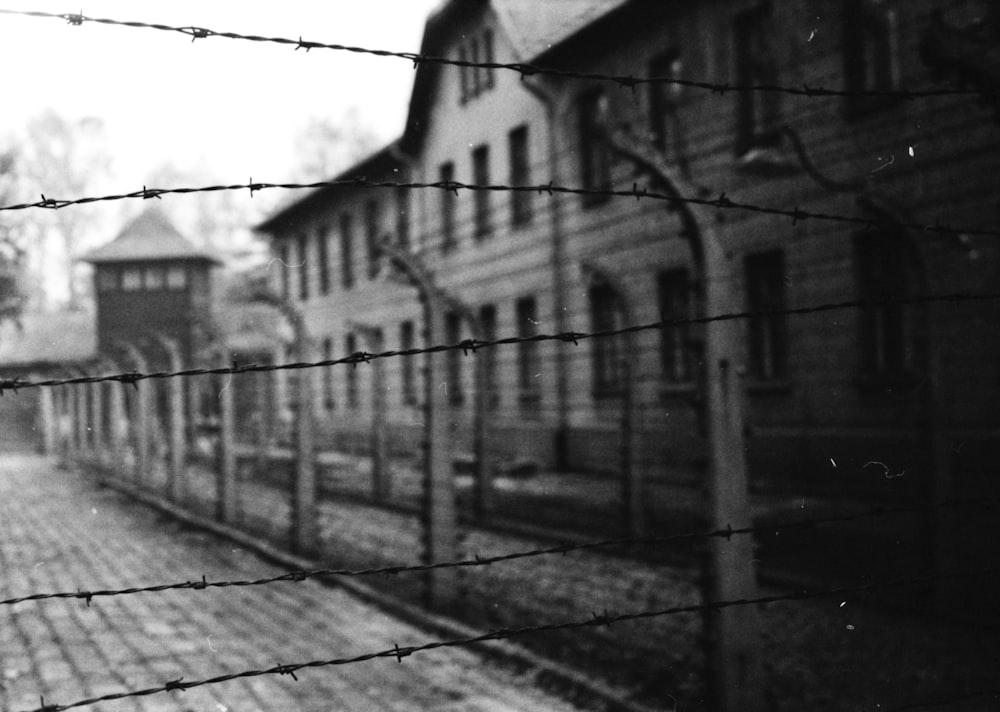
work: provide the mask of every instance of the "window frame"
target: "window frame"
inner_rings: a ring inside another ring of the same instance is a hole
[[[695,360],[692,333],[692,323],[667,324],[675,320],[688,320],[692,317],[694,304],[691,274],[687,267],[681,266],[660,270],[657,276],[657,301],[663,323],[660,333],[660,359],[661,381],[673,385],[691,385],[696,381]]]
[[[624,356],[622,343],[618,337],[591,339],[591,356],[592,392],[595,398],[618,397],[623,392],[625,385],[624,371],[622,360]],[[590,286],[587,292],[589,316],[592,331],[597,332],[619,329],[623,322],[621,297],[612,285],[601,282]]]
[[[787,314],[762,313],[787,309],[787,271],[785,250],[778,248],[750,253],[744,257],[745,286],[747,310],[755,314],[749,319],[747,327],[747,367],[750,378],[759,382],[780,382],[788,379],[790,350]]]
[[[733,22],[733,57],[737,85],[778,85],[780,70],[776,47],[769,39],[773,33],[769,26],[774,16],[773,4],[768,0],[737,14]],[[755,149],[777,147],[781,142],[782,100],[779,92],[741,91],[736,96],[736,126],[734,150],[737,156],[743,156]],[[755,56],[762,48],[763,54]]]
[[[483,239],[491,234],[492,230],[491,199],[490,190],[476,190],[474,194],[474,234],[477,239]],[[488,144],[484,143],[474,147],[471,154],[473,170],[473,182],[478,185],[490,185],[490,152]]]
[[[345,212],[340,215],[340,232],[339,236],[341,265],[341,282],[343,290],[350,290],[355,286],[354,263],[354,246],[353,223],[352,214]]]
[[[509,183],[513,186],[530,186],[531,176],[530,149],[530,136],[528,124],[523,123],[508,131]],[[513,227],[522,227],[531,223],[533,210],[532,199],[532,193],[528,191],[513,191],[510,196],[510,222]]]
[[[580,152],[581,185],[586,190],[610,190],[613,184],[610,152],[604,142],[599,139],[598,118],[600,103],[606,99],[606,92],[601,88],[591,88],[577,95],[576,103],[578,134],[577,138]],[[584,207],[591,207],[608,202],[611,196],[601,193],[582,193],[582,200]]]

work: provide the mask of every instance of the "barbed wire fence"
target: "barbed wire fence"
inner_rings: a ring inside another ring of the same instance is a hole
[[[45,408],[68,426],[52,437],[67,459],[101,471],[112,482],[107,456],[129,452],[134,478],[126,485],[170,495],[177,483],[154,479],[167,453],[150,453],[149,431],[168,422],[171,411],[142,398],[128,401],[122,391],[109,388],[120,383],[140,393],[157,383],[193,378],[308,371],[342,366],[357,367],[388,359],[451,354],[475,357],[502,347],[542,343],[569,349],[583,341],[610,339],[682,326],[758,319],[768,316],[803,316],[835,311],[941,303],[964,304],[996,301],[1000,293],[963,291],[946,294],[923,294],[904,299],[848,300],[792,308],[708,314],[703,317],[661,320],[612,329],[467,339],[423,347],[353,352],[340,358],[215,366],[85,373],[59,378],[0,377],[0,394],[36,389],[49,404]],[[970,572],[934,573],[860,585],[802,589],[789,594],[709,601],[700,604],[618,613],[591,614],[591,618],[500,628],[478,636],[382,650],[356,656],[291,663],[186,681],[180,679],[145,688],[96,696],[64,704],[42,703],[34,712],[55,712],[113,700],[179,691],[240,678],[267,675],[290,676],[309,668],[351,664],[378,658],[402,659],[435,648],[464,646],[546,632],[602,628],[618,623],[692,613],[716,613],[724,609],[856,594],[949,581],[968,581],[997,575],[996,568]],[[924,233],[997,237],[1000,229],[913,222],[774,207],[733,201],[724,192],[713,198],[671,195],[634,184],[630,190],[577,188],[549,183],[529,186],[476,184],[453,181],[423,182],[378,181],[358,178],[308,183],[249,183],[198,187],[154,188],[106,196],[53,198],[42,195],[40,201],[0,206],[0,211],[70,208],[77,205],[131,199],[158,199],[165,195],[244,190],[329,188],[425,189],[557,195],[596,195],[747,212],[790,218],[794,226],[811,219],[872,229],[901,228]],[[533,548],[500,555],[359,569],[307,569],[255,580],[221,581],[199,580],[115,589],[90,587],[86,590],[25,594],[0,601],[5,606],[57,598],[79,598],[89,606],[96,598],[168,591],[253,586],[318,578],[390,575],[485,567],[517,560],[591,550],[714,540],[807,529],[896,515],[926,513],[927,506],[886,506],[849,514],[660,536],[618,537]],[[548,69],[528,64],[483,63],[317,42],[91,17],[86,15],[0,10],[0,14],[16,14],[63,20],[74,25],[91,23],[174,32],[199,40],[214,37],[289,45],[297,49],[330,49],[406,59],[412,62],[506,70],[525,76],[550,74],[567,78],[610,82],[626,89],[649,83],[675,84],[721,94],[746,92],[776,92],[805,98],[839,96],[889,96],[910,100],[940,96],[981,97],[990,93],[975,89],[933,89],[851,92],[820,87],[730,85],[666,77],[639,77]],[[214,459],[215,514],[228,523],[237,523],[239,490],[253,484],[236,478],[240,456],[233,432],[233,381],[220,409]],[[316,449],[308,446],[289,455],[264,454],[265,468],[273,468],[276,462],[291,463],[297,478],[313,478],[307,489],[291,488],[288,517],[296,528],[316,512]],[[894,708],[899,711],[994,697],[1000,690],[976,690],[937,700],[917,701]],[[953,511],[996,505],[996,497],[948,498],[932,506]],[[128,407],[133,416],[152,417],[154,424],[115,433],[116,421]],[[289,541],[293,549],[317,535],[313,520],[311,532],[294,531]],[[206,493],[187,480],[188,496]],[[300,394],[317,389],[302,377]],[[312,459],[302,471],[303,452]],[[304,552],[316,553],[314,540]]]

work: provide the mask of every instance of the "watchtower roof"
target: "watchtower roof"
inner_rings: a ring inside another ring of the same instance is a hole
[[[221,264],[220,260],[209,252],[196,247],[181,234],[159,208],[154,207],[146,210],[127,224],[114,240],[87,253],[81,260],[94,264],[103,264],[125,262],[164,261],[176,260],[199,261]]]

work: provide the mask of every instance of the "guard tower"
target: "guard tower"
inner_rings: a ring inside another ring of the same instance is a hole
[[[94,271],[97,312],[98,352],[108,353],[116,351],[120,341],[135,341],[154,334],[161,334],[175,340],[180,347],[184,363],[193,363],[200,328],[207,326],[211,308],[211,268],[220,264],[218,259],[193,245],[181,234],[158,208],[150,208],[128,223],[114,240],[88,253],[82,260],[94,264]]]

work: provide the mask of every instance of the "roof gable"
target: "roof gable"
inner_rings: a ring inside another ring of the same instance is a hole
[[[206,251],[198,249],[181,234],[160,209],[153,207],[143,212],[126,225],[114,240],[87,253],[82,260],[94,264],[121,262],[164,260],[193,260],[219,263],[218,259]]]

